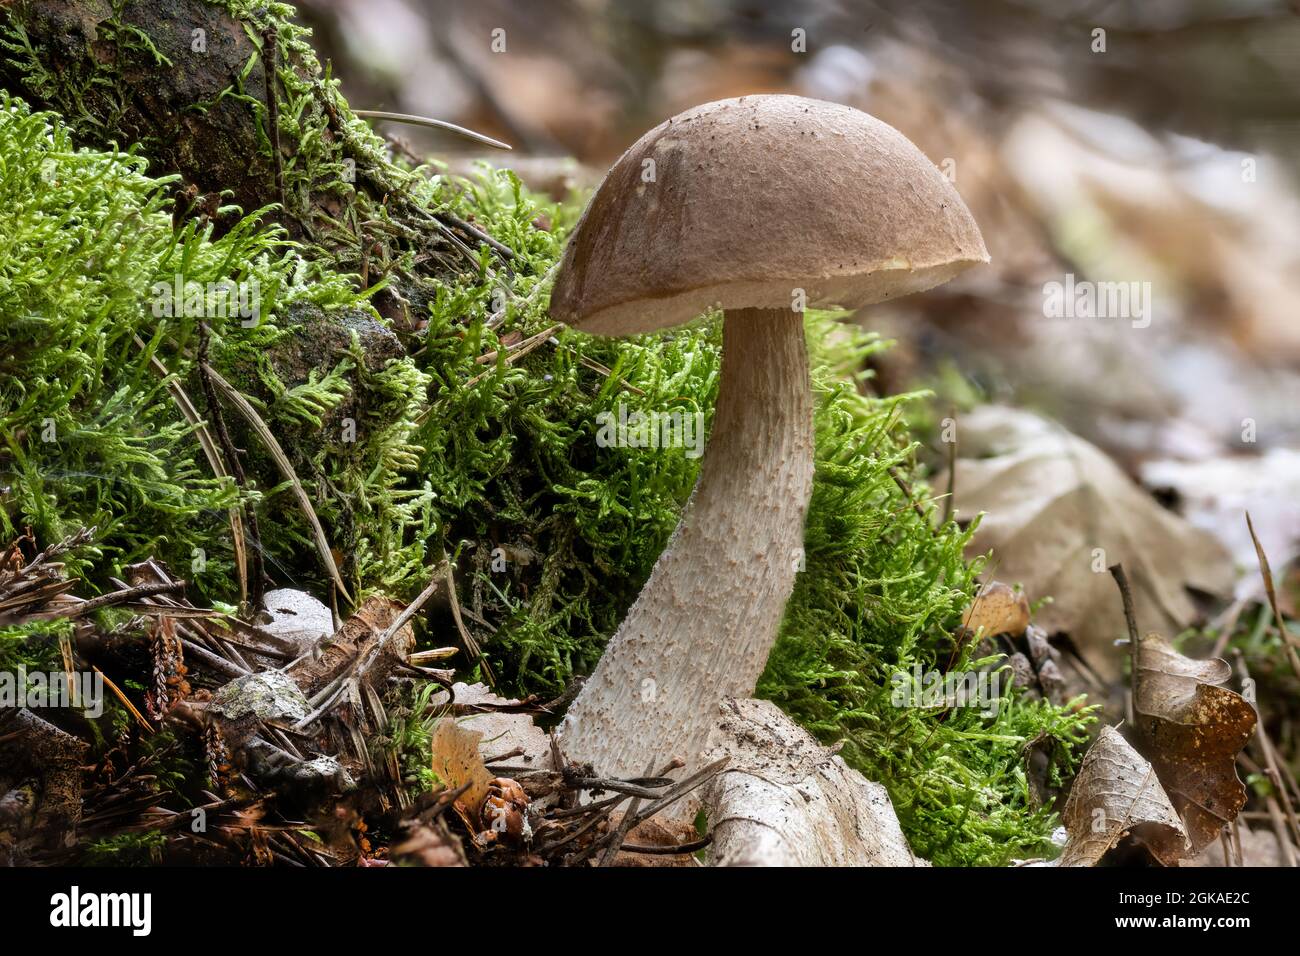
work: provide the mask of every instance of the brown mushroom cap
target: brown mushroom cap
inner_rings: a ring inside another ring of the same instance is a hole
[[[988,257],[979,229],[954,187],[909,139],[872,116],[843,105],[788,95],[756,95],[708,103],[680,114],[645,134],[612,167],[585,211],[566,250],[551,297],[551,315],[583,331],[607,335],[641,334],[688,322],[711,308],[791,309],[794,288],[805,289],[808,307],[859,307],[933,287]],[[653,183],[642,180],[648,159],[653,159]]]

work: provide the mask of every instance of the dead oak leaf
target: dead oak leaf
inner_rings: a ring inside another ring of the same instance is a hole
[[[477,813],[484,800],[488,796],[492,775],[485,766],[479,747],[482,733],[464,728],[453,718],[445,717],[438,721],[432,736],[432,769],[439,780],[449,791],[468,785],[468,789],[455,800],[454,808],[472,832],[477,832]]]
[[[1069,631],[1087,662],[1106,678],[1118,678],[1120,658],[1112,643],[1125,633],[1125,621],[1105,567],[1121,561],[1132,581],[1141,629],[1170,632],[1188,624],[1197,613],[1188,588],[1211,593],[1230,593],[1235,576],[1231,559],[1216,539],[1162,508],[1098,448],[1054,423],[1030,412],[998,406],[982,406],[960,418],[960,457],[956,469],[957,504],[964,518],[985,512],[968,549],[972,555],[992,552],[991,565],[999,579],[1020,584],[1026,593],[1054,599],[1036,613],[1034,622],[1049,632]]]
[[[1062,815],[1068,835],[1067,843],[1058,862],[1058,866],[1093,866],[1126,836],[1131,835],[1148,848],[1158,861],[1167,866],[1176,865],[1188,852],[1185,828],[1153,766],[1136,751],[1115,728],[1105,727],[1083,759]]]
[[[979,632],[984,637],[1006,634],[1017,637],[1024,634],[1030,622],[1030,610],[1028,600],[1025,594],[1017,591],[1009,585],[995,581],[982,588],[963,614],[962,623],[968,630]]]
[[[1223,826],[1235,819],[1247,800],[1247,792],[1236,771],[1236,758],[1253,733],[1258,719],[1252,706],[1238,694],[1221,686],[1231,675],[1231,667],[1223,660],[1197,661],[1180,654],[1159,634],[1150,634],[1139,642],[1135,695],[1135,717],[1138,746],[1155,767],[1168,794],[1185,823],[1193,855],[1218,838]]]

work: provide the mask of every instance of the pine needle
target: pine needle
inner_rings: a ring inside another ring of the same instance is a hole
[[[348,602],[352,599],[343,581],[334,559],[327,537],[301,482],[287,456],[265,422],[243,395],[210,366],[204,366],[213,383],[258,435],[284,477],[290,482],[301,510],[312,528],[314,541],[322,561],[339,591]]]

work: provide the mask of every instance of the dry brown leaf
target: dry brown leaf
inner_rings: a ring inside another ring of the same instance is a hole
[[[1236,772],[1236,758],[1253,733],[1257,719],[1254,709],[1241,696],[1221,686],[1231,675],[1231,667],[1223,660],[1196,661],[1179,654],[1163,637],[1152,633],[1140,642],[1135,700],[1137,744],[1154,765],[1164,787],[1184,821],[1194,855],[1218,837],[1223,826],[1235,818],[1246,802],[1246,791]]]
[[[973,632],[982,629],[981,637],[991,637],[1001,634],[1007,634],[1018,637],[1025,632],[1030,622],[1030,610],[1027,598],[1023,592],[1018,592],[1009,585],[999,582],[992,582],[981,590],[963,615],[962,625]]]
[[[1218,594],[1230,593],[1235,576],[1230,557],[1214,538],[1160,507],[1096,447],[1033,413],[987,405],[967,414],[958,422],[961,457],[957,466],[958,505],[964,518],[987,511],[969,548],[974,555],[992,551],[991,566],[999,578],[1020,584],[1026,592],[1054,598],[1036,614],[1036,623],[1049,631],[1069,631],[1092,667],[1111,679],[1118,677],[1120,657],[1112,643],[1125,635],[1125,621],[1107,567],[1121,561],[1131,577],[1140,630],[1175,631],[1193,620],[1196,610],[1187,588]]]
[[[623,840],[623,846],[660,848],[666,850],[696,842],[699,838],[693,821],[668,818],[663,820],[653,817],[639,823],[630,830]],[[658,868],[688,868],[702,865],[692,853],[652,853],[621,849],[614,857],[611,866],[618,867]],[[621,820],[621,814],[612,814],[609,826],[617,826]]]
[[[479,732],[481,736],[479,747],[484,761],[509,753],[520,751],[515,755],[498,762],[535,769],[543,769],[550,766],[550,742],[547,733],[537,726],[532,716],[526,713],[488,710],[477,713],[474,708],[507,707],[521,703],[517,700],[499,696],[481,682],[470,685],[458,681],[453,685],[454,697],[453,713],[466,715],[459,720],[462,728]],[[446,692],[440,692],[431,699],[432,706],[444,707],[451,698]]]
[[[455,808],[473,832],[477,830],[477,811],[487,796],[493,777],[484,764],[479,748],[481,732],[465,729],[453,718],[442,718],[437,723],[432,738],[432,768],[439,781],[450,791],[469,784],[469,788],[454,803]]]
[[[1125,836],[1131,834],[1148,848],[1158,861],[1167,866],[1175,865],[1187,854],[1187,838],[1181,821],[1152,766],[1114,728],[1105,727],[1085,756],[1062,815],[1069,837],[1058,866],[1093,866]]]

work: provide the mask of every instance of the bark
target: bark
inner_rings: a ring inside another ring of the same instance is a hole
[[[72,844],[81,814],[82,770],[89,748],[87,744],[26,709],[0,710],[0,862],[22,862],[27,852],[38,847],[58,847]]]
[[[911,853],[885,788],[862,777],[831,750],[822,746],[769,701],[732,699],[724,704],[707,759],[729,758],[729,763],[709,785],[703,797],[713,836],[712,863],[720,866],[928,866]]]
[[[105,28],[114,14],[110,0],[16,0],[2,5],[26,33],[45,70],[57,77],[50,85],[27,82],[10,56],[0,62],[0,84],[43,108],[64,112],[74,89],[86,114],[66,116],[84,135],[93,132],[92,120],[102,124],[94,133],[97,146],[116,142],[123,150],[136,143],[147,144],[156,172],[176,172],[203,193],[232,190],[232,201],[249,211],[277,201],[273,164],[260,142],[251,104],[231,96],[219,98],[222,91],[236,83],[243,68],[258,50],[240,22],[224,8],[201,0],[129,0],[121,5],[120,23],[143,33],[167,62],[161,62],[145,49],[120,41],[125,34]],[[245,95],[263,103],[267,102],[266,67],[260,59],[243,82]],[[97,72],[111,66],[118,71],[121,87],[87,83]],[[194,30],[203,30],[206,53],[192,51]]]
[[[149,159],[151,175],[179,174],[177,218],[199,217],[223,231],[238,221],[238,214],[218,212],[220,206],[237,205],[245,214],[278,204],[265,218],[283,226],[291,238],[304,240],[303,255],[327,261],[334,270],[362,276],[363,286],[404,258],[414,263],[408,272],[397,268],[373,302],[384,316],[413,323],[432,298],[430,280],[473,265],[484,236],[460,220],[428,210],[410,194],[411,175],[391,163],[379,141],[365,133],[336,89],[325,81],[314,55],[276,11],[268,9],[241,19],[213,0],[0,0],[0,24],[25,35],[25,45],[0,51],[0,85],[40,108],[60,113],[86,146],[129,148],[135,146]],[[286,105],[286,80],[312,89],[305,105],[291,114]]]

